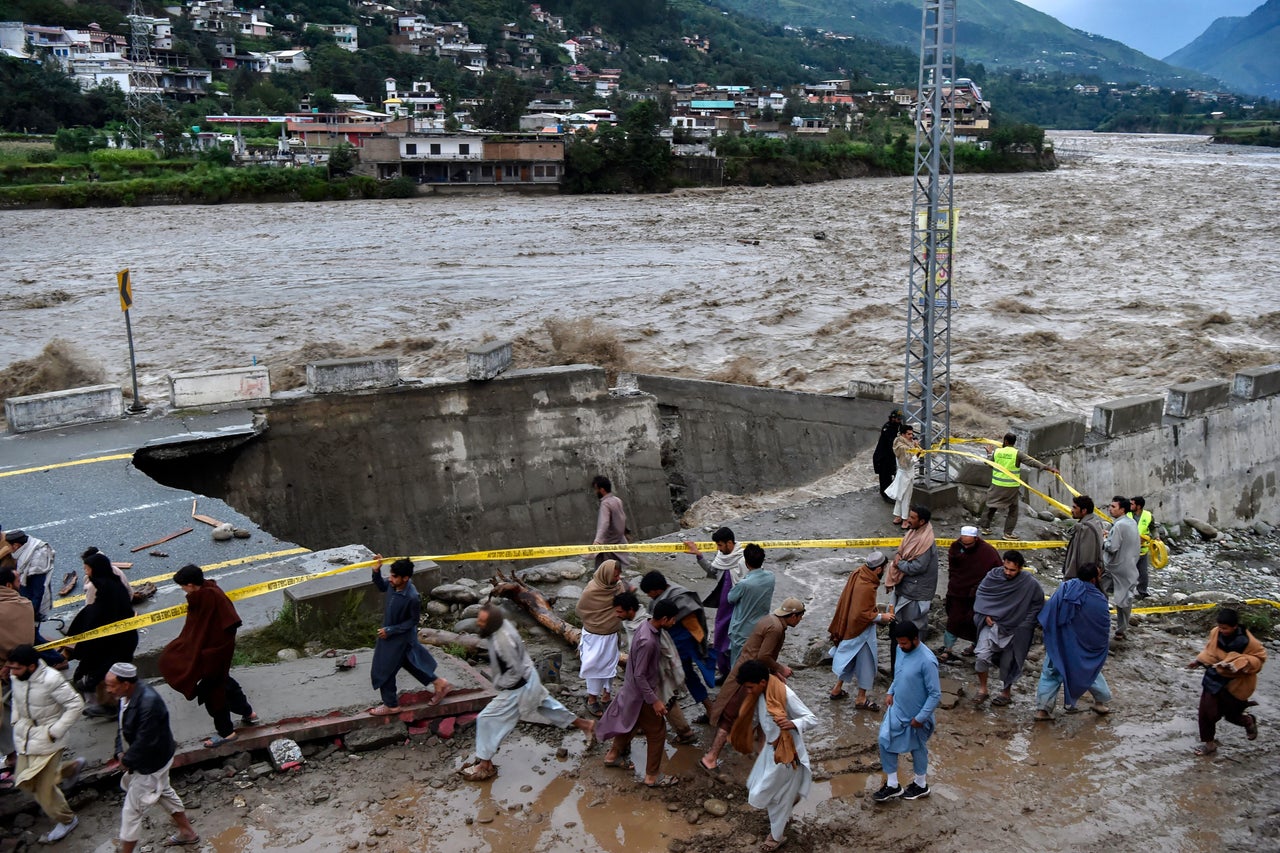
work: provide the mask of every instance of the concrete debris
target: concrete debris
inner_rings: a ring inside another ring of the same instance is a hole
[[[295,741],[285,738],[281,738],[271,742],[268,747],[272,765],[279,771],[292,769],[302,765],[304,760],[301,749]]]
[[[1206,540],[1210,540],[1219,536],[1219,530],[1211,525],[1198,519],[1188,518],[1183,521],[1187,526],[1199,533],[1202,538]]]

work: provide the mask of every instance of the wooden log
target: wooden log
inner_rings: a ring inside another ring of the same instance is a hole
[[[464,647],[468,653],[488,652],[488,640],[473,634],[463,634],[437,629],[424,628],[419,630],[419,640],[426,644],[441,647],[451,645],[458,645]]]
[[[554,612],[544,596],[535,588],[531,587],[514,577],[509,579],[500,572],[495,576],[493,594],[508,598],[523,607],[543,627],[562,638],[573,647],[577,647],[581,638],[581,630],[567,623]]]
[[[131,549],[131,553],[135,553],[155,546],[171,540],[188,533],[193,532],[194,528],[188,527],[157,540]]]

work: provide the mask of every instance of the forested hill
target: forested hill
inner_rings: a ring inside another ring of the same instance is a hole
[[[1280,0],[1269,0],[1247,16],[1218,18],[1193,42],[1167,57],[1167,61],[1212,75],[1245,92],[1280,99]]]

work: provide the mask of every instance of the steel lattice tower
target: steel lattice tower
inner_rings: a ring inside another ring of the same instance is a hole
[[[162,90],[156,75],[156,64],[151,52],[152,27],[149,18],[144,13],[140,0],[132,0],[128,17],[130,32],[129,39],[130,89],[126,97],[126,114],[135,146],[139,148],[147,148],[153,141],[154,128],[166,119],[169,111],[163,101]]]
[[[955,0],[924,0],[920,65],[915,120],[914,177],[912,207],[904,397],[906,422],[918,422],[922,447],[950,437],[950,340],[952,301],[952,252],[955,233],[955,217],[953,207],[953,171],[954,97],[951,93],[955,64]],[[949,482],[950,476],[945,455],[931,454],[923,457],[919,474],[925,486]]]

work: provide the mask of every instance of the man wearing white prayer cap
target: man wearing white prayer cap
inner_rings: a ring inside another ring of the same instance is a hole
[[[119,852],[133,853],[141,834],[143,816],[147,808],[158,803],[169,813],[177,830],[164,840],[164,846],[189,846],[198,844],[200,839],[186,815],[182,801],[171,786],[169,775],[176,749],[176,744],[170,726],[167,708],[155,689],[138,679],[137,667],[130,663],[114,663],[105,678],[106,690],[121,703],[115,749],[116,758],[125,771],[120,785],[125,794],[122,811]]]
[[[973,608],[978,586],[989,570],[1002,564],[999,552],[979,536],[979,529],[975,526],[964,526],[948,550],[948,584],[945,600],[945,607],[947,615],[943,649],[938,652],[937,659],[940,663],[956,663],[962,659],[953,649],[958,639],[966,639],[971,644],[964,654],[973,655],[978,633],[973,618]]]

